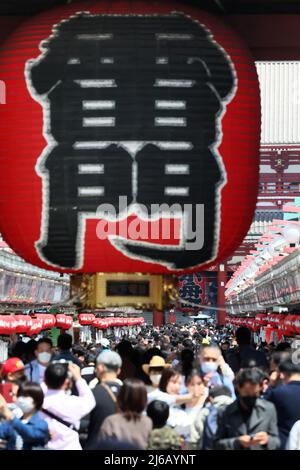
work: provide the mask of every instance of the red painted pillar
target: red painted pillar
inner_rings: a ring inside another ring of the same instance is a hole
[[[153,313],[153,326],[154,326],[158,327],[163,326],[164,322],[164,313],[162,311],[154,310]]]
[[[225,286],[227,282],[227,267],[226,262],[225,262],[218,264],[218,300],[217,305],[219,310],[217,310],[217,324],[220,325],[225,325],[225,318],[226,314],[225,305]]]

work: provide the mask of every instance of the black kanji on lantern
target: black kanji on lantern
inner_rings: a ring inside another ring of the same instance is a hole
[[[207,29],[198,22],[182,14],[156,15],[93,15],[82,12],[54,26],[52,35],[40,45],[42,53],[38,58],[27,62],[25,72],[27,83],[32,96],[44,107],[44,130],[48,145],[38,160],[37,170],[43,181],[43,213],[41,235],[37,248],[41,257],[49,263],[60,267],[77,268],[83,264],[85,220],[95,214],[100,204],[109,203],[118,208],[119,196],[126,196],[128,204],[144,204],[148,209],[153,204],[190,204],[193,208],[189,216],[194,219],[197,204],[204,204],[204,246],[198,251],[187,251],[182,243],[178,248],[124,240],[115,243],[118,248],[130,257],[164,264],[175,269],[195,266],[213,259],[218,246],[220,207],[220,189],[227,179],[217,149],[221,133],[220,118],[235,89],[235,74],[233,64],[225,52],[215,41]]]

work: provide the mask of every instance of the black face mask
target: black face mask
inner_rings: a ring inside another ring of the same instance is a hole
[[[255,396],[245,396],[241,397],[240,395],[240,399],[241,403],[245,406],[243,407],[247,408],[248,410],[252,410],[254,407],[256,403],[257,397]]]

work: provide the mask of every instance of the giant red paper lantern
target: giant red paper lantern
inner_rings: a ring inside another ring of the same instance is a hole
[[[251,223],[256,202],[259,162],[260,120],[259,86],[254,62],[239,36],[220,20],[196,8],[178,2],[124,1],[96,2],[68,5],[36,16],[23,24],[4,42],[0,54],[1,79],[6,83],[7,104],[1,108],[0,138],[0,231],[13,250],[32,264],[45,268],[71,272],[140,272],[155,273],[196,271],[229,257],[243,239]],[[170,237],[162,229],[162,222],[172,217]],[[172,216],[166,207],[158,208],[160,204],[171,206]]]

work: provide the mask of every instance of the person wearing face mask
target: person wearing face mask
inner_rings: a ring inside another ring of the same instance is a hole
[[[274,405],[266,400],[260,398],[263,386],[263,375],[261,370],[257,368],[241,369],[236,378],[236,383],[238,398],[224,409],[221,409],[218,415],[218,424],[217,431],[214,443],[214,448],[224,450],[277,450],[280,446],[280,442],[277,424],[277,414]]]
[[[200,357],[200,369],[202,373],[204,383],[207,388],[211,388],[215,386],[222,385],[228,387],[231,392],[232,398],[235,399],[235,393],[233,384],[234,374],[226,362],[225,362],[220,349],[216,346],[207,346],[203,348]]]
[[[143,363],[142,368],[144,372],[149,378],[151,382],[151,386],[146,387],[148,395],[148,397],[150,393],[158,390],[163,370],[171,367],[171,365],[166,363],[164,359],[161,356],[153,355],[148,364],[144,364]]]
[[[22,412],[22,419],[16,418],[4,399],[0,394],[0,412],[7,421],[0,426],[0,438],[5,438],[7,441],[7,450],[31,450],[44,448],[49,439],[49,432],[47,422],[39,417],[38,412],[41,408],[43,403],[44,397],[43,391],[39,385],[31,382],[25,382],[19,389],[16,404]]]
[[[47,387],[43,407],[41,411],[44,418],[48,423],[51,438],[46,447],[51,450],[81,450],[82,448],[79,439],[79,434],[80,420],[90,412],[95,406],[96,402],[93,394],[87,383],[81,376],[79,366],[73,363],[52,362],[47,367],[45,373],[45,383]],[[74,382],[78,392],[78,396],[68,394],[72,388],[72,382]]]
[[[53,347],[51,339],[47,338],[42,338],[37,342],[37,346],[35,352],[36,359],[31,362],[25,366],[25,372],[28,380],[37,383],[42,384],[44,381],[44,376],[46,368],[50,362],[52,358],[52,349]]]
[[[148,388],[148,404],[155,400],[160,400],[166,402],[170,407],[183,404],[191,401],[194,397],[192,394],[188,393],[189,394],[179,395],[182,383],[182,377],[180,373],[174,369],[172,369],[170,364],[167,364],[163,358],[159,356],[153,356],[149,363],[150,364],[143,364],[142,368],[149,377],[151,381],[152,385],[151,389]]]

